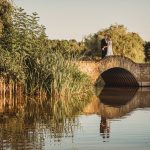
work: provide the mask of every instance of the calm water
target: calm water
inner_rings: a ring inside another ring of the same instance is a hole
[[[7,99],[1,97],[0,102],[0,149],[5,150],[41,149],[45,150],[58,149],[70,149],[74,150],[83,149],[89,150],[100,149],[105,150],[109,149],[113,150],[120,149],[124,150],[128,149],[145,150],[149,150],[150,144],[150,89],[112,89],[104,88],[103,90],[101,89],[97,90],[97,98],[93,98],[91,102],[89,102],[79,114],[75,113],[77,115],[72,115],[65,117],[58,110],[55,114],[55,108],[49,107],[43,107],[47,105],[46,101],[44,105],[35,105],[34,100],[29,103],[24,104],[20,99],[7,100]]]

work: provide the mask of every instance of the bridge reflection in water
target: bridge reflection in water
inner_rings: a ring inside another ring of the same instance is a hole
[[[104,139],[105,141],[110,135],[110,119],[119,118],[129,114],[130,113],[135,109],[138,108],[150,107],[150,88],[109,88],[103,88],[99,96],[100,100],[100,103],[98,112],[101,116],[100,129],[100,133]]]
[[[44,142],[44,137],[50,137],[50,144],[55,145],[54,143],[63,141],[64,138],[71,138],[73,142],[75,130],[80,129],[80,123],[78,119],[82,119],[76,114],[77,110],[75,106],[71,111],[69,106],[63,105],[64,109],[60,108],[60,103],[57,110],[56,104],[46,100],[39,101],[35,99],[28,99],[21,97],[3,97],[0,94],[0,149],[42,149]],[[110,137],[111,129],[111,119],[118,118],[131,114],[132,111],[138,108],[150,107],[150,88],[103,88],[98,95],[98,100],[96,96],[84,109],[83,114],[97,114],[101,116],[100,125],[98,122],[98,131],[102,137],[104,142]],[[66,117],[63,110],[66,110],[66,107],[69,107],[68,111],[72,113]],[[57,111],[53,111],[54,107]],[[90,126],[88,124],[88,131]],[[99,116],[98,121],[99,123]]]

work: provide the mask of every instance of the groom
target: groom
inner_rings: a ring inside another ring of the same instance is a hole
[[[101,41],[101,47],[102,55],[102,59],[106,56],[107,52],[107,50],[108,42],[107,44],[108,34],[105,34],[103,39]]]

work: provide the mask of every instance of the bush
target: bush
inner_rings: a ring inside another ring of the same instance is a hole
[[[93,35],[90,35],[85,38],[85,43],[87,47],[87,49],[90,49],[95,52],[101,53],[100,50],[100,42],[103,37],[106,33],[111,35],[113,43],[113,51],[114,55],[121,55],[129,58],[138,63],[144,62],[144,45],[143,47],[144,42],[140,36],[136,33],[126,31],[128,30],[122,25],[111,25],[110,27],[102,30],[98,32]]]

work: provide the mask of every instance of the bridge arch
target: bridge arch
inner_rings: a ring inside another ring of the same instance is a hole
[[[101,74],[101,76],[103,79],[105,83],[105,86],[114,87],[119,87],[119,86],[123,87],[127,87],[132,86],[137,87],[139,86],[138,82],[132,73],[127,70],[123,68],[118,67],[114,67],[114,68],[109,69],[105,71]]]
[[[98,61],[80,61],[76,63],[78,66],[79,70],[80,70],[90,76],[93,83],[95,83],[99,82],[100,78],[102,77],[106,83],[107,85],[121,86],[150,86],[150,64],[139,64],[134,62],[130,59],[126,57],[115,55],[114,56],[110,56],[105,58]]]
[[[139,80],[139,66],[134,62],[130,59],[125,57],[117,56],[109,56],[99,62],[100,68],[100,75],[97,80],[99,80],[100,77],[102,77],[107,87],[108,86],[140,86],[138,82]]]

